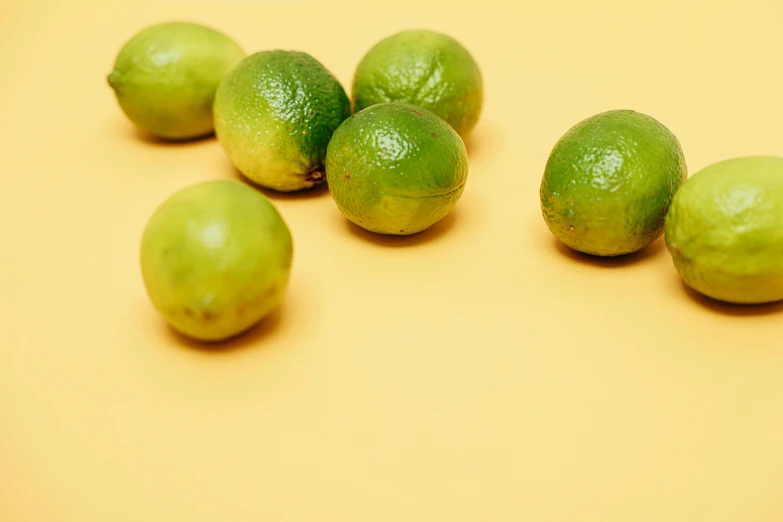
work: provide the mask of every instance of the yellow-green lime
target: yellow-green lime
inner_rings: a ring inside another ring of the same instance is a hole
[[[691,176],[675,195],[666,219],[665,234],[667,247],[672,256],[677,271],[688,286],[700,293],[720,301],[743,304],[755,304],[783,300],[783,157],[755,156],[729,159],[708,166]]]
[[[217,180],[198,183],[180,190],[169,197],[157,208],[146,225],[141,244],[141,268],[146,290],[154,306],[176,330],[189,337],[203,341],[219,341],[238,335],[257,323],[280,305],[287,289],[293,256],[293,242],[288,227],[274,206],[256,190],[237,180]]]
[[[328,146],[326,169],[329,189],[339,209],[350,221],[367,230],[381,234],[400,235],[412,234],[425,230],[446,216],[454,207],[463,193],[468,175],[468,162],[466,149],[460,137],[445,121],[425,109],[407,103],[383,103],[374,105],[353,115],[338,128]]]
[[[214,107],[216,135],[227,155],[237,169],[254,183],[267,188],[285,192],[306,189],[324,181],[323,169],[327,145],[334,131],[350,114],[350,102],[341,84],[320,62],[306,53],[295,51],[273,50],[251,54],[228,74],[218,89]]]
[[[358,65],[353,79],[352,92],[355,113],[374,104],[386,102],[403,102],[413,104],[427,109],[444,119],[465,139],[475,126],[481,114],[484,96],[482,74],[474,58],[462,44],[449,35],[425,29],[411,29],[388,36],[377,43],[365,54]]]
[[[244,50],[225,34],[200,24],[185,22],[168,22],[146,28],[131,38],[121,49],[116,58],[113,70],[108,76],[108,81],[123,112],[138,128],[156,137],[168,140],[185,140],[210,135],[213,131],[213,119],[212,108],[215,92],[221,80],[245,55]]]
[[[576,124],[560,138],[550,153],[540,187],[540,198],[543,217],[550,231],[567,246],[577,251],[598,256],[615,256],[635,252],[649,245],[663,233],[665,216],[673,195],[687,177],[687,167],[679,141],[671,131],[651,116],[630,110],[613,110],[594,115]]]

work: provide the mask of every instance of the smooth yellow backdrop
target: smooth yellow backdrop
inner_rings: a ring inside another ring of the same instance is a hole
[[[685,291],[661,242],[630,260],[595,262],[559,248],[540,217],[538,186],[552,144],[575,122],[605,109],[632,108],[657,117],[681,139],[691,173],[714,161],[746,154],[783,154],[780,3],[664,0],[640,3],[616,0],[535,2],[397,0],[390,2],[222,0],[2,0],[0,7],[0,223],[0,519],[4,522],[506,522],[781,522],[783,515],[783,307],[740,308],[708,302]],[[172,334],[146,298],[138,263],[139,238],[149,215],[165,197],[192,182],[237,176],[215,140],[167,146],[141,137],[123,117],[105,80],[120,45],[144,26],[176,18],[206,23],[235,37],[249,52],[273,48],[300,49],[320,59],[349,88],[354,67],[367,49],[383,36],[413,26],[445,31],[462,41],[480,62],[486,82],[486,108],[469,146],[471,168],[468,186],[453,215],[423,235],[398,240],[372,236],[347,225],[326,192],[272,198],[290,225],[296,246],[293,276],[283,308],[260,327],[220,349],[204,349]]]

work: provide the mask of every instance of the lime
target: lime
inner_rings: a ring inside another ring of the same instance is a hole
[[[652,243],[663,233],[665,215],[673,195],[687,176],[686,162],[678,140],[667,128],[650,116],[630,110],[613,110],[594,115],[573,126],[558,141],[549,156],[540,188],[540,199],[544,219],[551,232],[568,247],[577,251],[598,256],[614,256],[635,252]]]
[[[330,191],[339,209],[350,221],[367,230],[381,234],[400,235],[412,234],[425,230],[447,215],[454,207],[462,195],[468,175],[468,163],[466,149],[460,137],[445,121],[425,109],[407,103],[385,103],[374,105],[353,115],[338,128],[329,144],[326,161],[326,174]]]
[[[667,247],[672,256],[676,269],[688,286],[700,293],[721,301],[744,304],[772,302],[783,299],[783,158],[762,156],[735,158],[719,162],[702,169],[685,182],[675,196],[666,218],[665,233]]]
[[[414,29],[400,32],[382,39],[367,52],[358,65],[353,80],[352,95],[356,112],[375,104],[386,102],[403,102],[417,105],[429,110],[447,121],[463,138],[467,138],[479,119],[483,103],[483,90],[482,75],[476,61],[463,45],[450,36],[429,30]]]
[[[113,71],[108,76],[108,81],[122,110],[132,123],[142,130],[159,138],[170,140],[193,139],[213,133],[212,104],[219,81],[246,55],[239,45],[222,33],[199,24],[184,22],[169,22],[146,28],[129,40],[117,55]]]
[[[237,169],[253,182],[264,187],[285,192],[306,189],[324,181],[323,164],[328,143],[334,131],[350,114],[350,102],[341,84],[323,65],[310,55],[295,51],[272,50],[256,53],[245,58],[223,81],[217,91],[214,109],[216,134],[227,155]]]
[[[141,267],[146,290],[154,306],[176,330],[194,339],[206,341],[218,341],[234,336],[250,328],[279,306],[287,288],[293,253],[292,237],[284,220],[272,204],[260,193],[239,181],[231,180],[219,180],[199,183],[182,189],[171,196],[158,207],[146,225],[141,244]]]

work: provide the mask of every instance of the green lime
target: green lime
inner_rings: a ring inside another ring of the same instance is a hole
[[[450,36],[429,30],[406,30],[387,37],[373,46],[358,64],[353,81],[352,94],[356,112],[375,104],[386,102],[403,102],[417,105],[429,110],[447,121],[463,138],[467,137],[478,121],[483,106],[483,90],[482,75],[475,60],[463,45]]]
[[[341,84],[321,63],[308,54],[295,51],[272,50],[253,54],[244,59],[224,80],[218,89],[214,107],[216,135],[227,155],[237,169],[256,184],[279,191],[290,192],[309,188],[323,181],[323,166],[328,143],[334,131],[350,114],[350,102]]]
[[[287,289],[293,254],[293,243],[288,227],[274,206],[260,193],[239,181],[231,180],[206,181],[184,188],[172,195],[158,207],[146,225],[141,244],[141,265],[143,278],[149,297],[156,308],[176,330],[194,339],[206,341],[218,341],[240,334],[257,323],[280,305]]]
[[[326,161],[326,174],[330,191],[339,209],[350,221],[367,230],[381,234],[400,235],[412,234],[425,230],[443,218],[452,210],[463,193],[468,173],[468,162],[466,149],[459,135],[443,120],[425,109],[406,103],[385,103],[374,105],[353,115],[338,128],[329,144]]]
[[[199,24],[183,22],[169,22],[146,28],[129,40],[117,55],[113,71],[108,76],[108,81],[123,112],[138,128],[162,139],[173,140],[190,139],[210,135],[213,131],[212,106],[216,89],[222,78],[246,55],[240,46],[224,34]]]
[[[700,293],[721,301],[744,304],[766,303],[783,299],[783,158],[762,156],[735,158],[719,162],[702,169],[685,182],[675,196],[666,218],[665,233],[667,247],[672,256],[676,269],[688,286]]]
[[[543,216],[550,231],[567,246],[577,251],[598,256],[615,256],[635,252],[649,245],[663,233],[665,215],[673,195],[687,176],[686,164],[679,141],[666,127],[650,116],[630,110],[613,110],[594,115],[573,126],[557,142],[549,156],[540,188],[540,197]]]

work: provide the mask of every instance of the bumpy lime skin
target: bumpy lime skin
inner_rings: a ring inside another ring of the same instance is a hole
[[[261,194],[241,182],[233,180],[219,180],[199,183],[181,190],[171,196],[155,210],[144,231],[141,244],[141,268],[146,290],[154,306],[176,330],[189,337],[201,341],[221,341],[241,334],[256,324],[281,304],[288,285],[293,255],[293,243],[288,227],[274,206]]]
[[[650,116],[630,110],[614,110],[597,114],[575,125],[559,139],[549,156],[540,188],[541,209],[547,226],[558,239],[573,250],[597,256],[617,256],[635,252],[649,245],[663,234],[665,217],[673,195],[687,177],[687,167],[679,141],[665,126]]]
[[[218,89],[214,107],[216,136],[235,167],[250,180],[261,186],[282,192],[292,192],[310,188],[324,180],[323,169],[327,145],[334,131],[350,114],[350,102],[341,84],[323,65],[310,55],[295,51],[273,50],[255,53],[243,60],[224,80]]]
[[[676,269],[688,286],[702,294],[720,301],[741,304],[758,304],[783,300],[783,158],[767,156],[754,156],[730,159],[713,164],[694,174],[677,192],[667,215],[665,233],[667,249],[671,253]]]
[[[429,110],[447,121],[463,139],[467,138],[479,120],[484,100],[484,94],[482,74],[474,58],[462,44],[450,36],[429,30],[411,29],[386,37],[372,47],[361,60],[356,69],[352,86],[352,97],[354,101],[354,111],[357,112],[374,104],[388,102],[404,102],[420,106]]]
[[[142,130],[161,139],[175,141],[199,138],[213,134],[213,119],[212,108],[215,92],[221,80],[245,55],[244,50],[234,41],[224,34],[203,25],[185,22],[168,22],[144,29],[129,40],[120,51],[115,61],[114,68],[107,79],[123,112],[133,124]]]
[[[406,235],[418,233],[430,227],[451,212],[463,193],[468,175],[468,159],[464,143],[456,132],[443,120],[425,109],[406,103],[385,103],[374,105],[353,115],[338,128],[329,144],[326,162],[326,174],[330,191],[339,209],[350,221],[371,232],[390,235]]]

